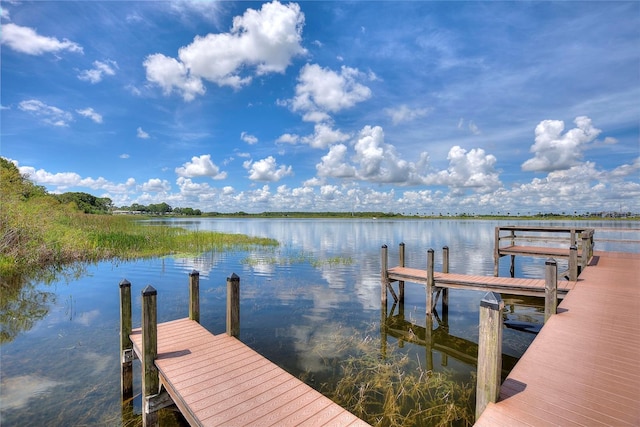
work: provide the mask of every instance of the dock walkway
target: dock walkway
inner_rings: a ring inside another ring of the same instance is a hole
[[[514,278],[459,274],[453,273],[444,273],[434,272],[434,286],[444,288],[461,289],[483,291],[491,291],[501,293],[507,293],[515,295],[532,296],[544,296],[545,290],[545,279]],[[387,276],[390,281],[404,281],[419,284],[426,285],[428,280],[428,271],[422,269],[403,267],[394,267],[387,270]],[[557,290],[559,295],[564,295],[575,287],[576,281],[561,280],[557,282],[558,287]]]
[[[239,277],[234,274],[227,279],[227,334],[214,335],[200,325],[199,273],[195,270],[189,274],[189,317],[157,324],[157,292],[151,285],[142,290],[142,320],[140,328],[132,329],[131,312],[131,283],[126,280],[120,281],[121,325],[121,393],[124,412],[132,412],[133,388],[132,364],[134,359],[140,359],[142,382],[142,427],[159,426],[158,410],[168,407],[177,408],[191,426],[285,426],[370,426],[368,424],[238,340],[240,328]]]
[[[213,335],[196,321],[186,318],[158,324],[158,354],[155,364],[159,372],[160,382],[190,425],[199,426],[323,426],[327,425],[342,426],[367,426],[367,424],[262,356],[235,338],[225,334]],[[142,334],[140,329],[134,329],[130,335],[136,355],[142,359]]]
[[[637,330],[640,326],[640,254],[596,252],[587,269],[583,271],[577,284],[566,296],[558,308],[558,313],[550,318],[502,385],[498,402],[489,404],[477,421],[476,426],[570,426],[574,425],[593,426],[640,426],[640,334]]]

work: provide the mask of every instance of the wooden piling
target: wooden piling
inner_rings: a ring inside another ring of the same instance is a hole
[[[488,404],[497,401],[499,395],[501,379],[502,351],[502,336],[504,303],[499,293],[487,292],[481,301],[480,308],[477,378],[476,401],[476,420],[478,419]]]
[[[500,246],[500,227],[495,227],[495,231],[494,232],[495,236],[494,251],[494,277],[498,277],[499,275],[499,268],[500,254],[499,250]]]
[[[119,283],[120,293],[120,348],[121,370],[121,394],[122,402],[130,405],[133,394],[133,345],[130,339],[130,335],[132,330],[132,311],[131,288],[131,284],[128,280],[124,279]]]
[[[554,259],[550,258],[545,263],[545,303],[544,322],[546,323],[549,318],[557,312],[557,263]]]
[[[189,273],[189,319],[193,320],[200,323],[200,312],[199,289],[199,273],[196,269]]]
[[[577,245],[571,245],[570,249],[568,266],[569,272],[569,281],[575,281],[577,280],[579,268],[578,266]]]
[[[387,302],[387,297],[388,275],[388,248],[386,244],[381,247],[381,306],[386,308]]]
[[[143,427],[158,426],[158,413],[150,410],[149,405],[150,397],[159,393],[159,374],[154,362],[157,357],[157,292],[152,286],[147,285],[142,292],[142,347],[143,351],[142,356],[142,400],[143,407],[142,411]]]
[[[399,266],[401,267],[405,267],[405,243],[400,243],[399,246]],[[405,287],[405,283],[404,281],[400,281],[398,282],[399,294],[399,301],[402,305],[404,303]]]
[[[427,273],[426,296],[426,315],[431,316],[433,309],[433,302],[434,276],[434,250],[429,248],[427,255]]]
[[[230,277],[227,278],[227,298],[226,321],[226,331],[229,336],[239,337],[240,331],[240,291],[239,293],[240,278],[234,272]]]

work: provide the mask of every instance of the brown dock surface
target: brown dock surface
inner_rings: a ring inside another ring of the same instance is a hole
[[[155,362],[159,371],[160,381],[190,424],[200,426],[354,426],[367,426],[369,425],[318,392],[265,358],[238,340],[225,334],[213,335],[198,323],[188,319],[180,319],[158,325],[158,357]],[[131,333],[134,350],[140,358],[142,344],[140,328]]]
[[[485,291],[492,291],[500,293],[508,293],[516,295],[535,296],[539,296],[544,295],[545,289],[545,279],[514,278],[458,274],[452,273],[444,273],[434,272],[434,278],[435,286],[458,289]],[[394,267],[387,270],[388,278],[391,280],[405,281],[425,285],[427,282],[427,270],[403,267]],[[563,280],[558,280],[558,294],[563,295],[575,287],[576,282]]]
[[[597,252],[589,265],[582,273],[574,289],[567,294],[558,309],[558,314],[551,317],[501,386],[499,402],[487,406],[475,426],[640,426],[640,254]]]

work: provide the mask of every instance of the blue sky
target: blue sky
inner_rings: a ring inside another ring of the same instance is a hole
[[[23,173],[52,192],[81,191],[112,199],[117,206],[166,202],[173,206],[222,212],[303,211],[374,211],[411,213],[503,213],[640,211],[640,1],[451,2],[317,1],[287,3],[183,1],[2,2],[1,57],[1,155],[15,162]]]

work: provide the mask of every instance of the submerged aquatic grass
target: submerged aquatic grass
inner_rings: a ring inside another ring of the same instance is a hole
[[[381,357],[380,346],[380,338],[356,333],[352,334],[336,334],[336,339],[341,342],[330,345],[331,352],[335,354],[336,348],[341,348],[352,355],[334,365],[334,358],[332,354],[324,354],[329,348],[321,345],[314,350],[322,355],[325,363],[334,370],[336,381],[329,381],[322,384],[321,391],[335,402],[372,425],[382,427],[436,426],[471,426],[474,421],[474,409],[471,403],[475,392],[475,384],[462,383],[454,378],[453,373],[431,371],[424,368],[419,360],[415,360],[388,345],[385,357]]]

